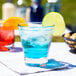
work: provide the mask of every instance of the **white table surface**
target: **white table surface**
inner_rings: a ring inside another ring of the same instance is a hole
[[[23,71],[23,70],[25,66],[24,61],[24,57],[23,52],[17,52],[19,53],[15,52],[17,53],[5,52],[0,52],[0,76],[21,76],[21,75],[17,73],[12,70],[13,69],[14,69],[20,72]],[[70,48],[66,45],[68,44],[62,43],[52,43],[50,49],[49,50],[49,54],[48,58],[58,60],[56,61],[61,61],[70,63],[71,64],[76,65],[76,54],[73,54],[69,52]],[[26,75],[27,76],[44,76],[42,75],[47,76],[76,76],[76,68],[71,68],[73,69],[58,71],[53,71],[41,73],[36,74],[38,73],[34,74]],[[22,47],[22,46],[20,42],[15,42],[15,46],[18,47]],[[32,69],[31,67],[32,71],[34,71],[33,68]],[[9,66],[9,68],[6,67]],[[12,69],[10,69],[11,67]],[[38,70],[37,68],[36,70]]]

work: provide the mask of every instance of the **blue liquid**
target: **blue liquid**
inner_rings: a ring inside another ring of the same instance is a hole
[[[48,41],[45,45],[45,43],[41,44],[41,42],[39,43],[36,42],[38,41],[34,42],[30,42],[32,41],[22,39],[22,43],[24,50],[24,56],[28,58],[37,59],[47,57],[48,51],[48,43],[49,45]]]

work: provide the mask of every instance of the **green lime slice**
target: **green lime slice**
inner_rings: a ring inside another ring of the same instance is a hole
[[[43,19],[42,22],[42,26],[51,26],[55,25],[54,32],[54,36],[59,36],[63,34],[65,30],[65,23],[63,17],[60,13],[55,12],[51,12],[47,14],[46,14]]]

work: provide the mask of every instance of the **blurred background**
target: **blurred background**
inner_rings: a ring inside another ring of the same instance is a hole
[[[66,24],[71,24],[71,23],[74,18],[75,16],[76,18],[76,0],[62,0],[61,3],[61,12],[64,17]],[[3,3],[7,2],[5,1],[7,0],[0,0],[0,19],[2,19],[2,7]],[[31,0],[25,0],[26,4],[25,2],[26,6],[30,6],[31,4]],[[41,2],[44,7],[45,5],[47,1],[48,0],[42,0]],[[16,4],[18,0],[13,0],[13,3]],[[76,21],[75,20],[75,22],[76,22]]]
[[[76,32],[76,20],[75,22],[76,18],[76,0],[47,0],[49,1],[45,0],[41,0],[41,4],[44,10],[44,15],[49,12],[53,11],[60,12],[63,16],[66,23],[66,26],[71,30]],[[1,20],[3,15],[1,14],[3,14],[2,9],[3,8],[3,4],[7,2],[10,2],[14,5],[18,7],[21,6],[28,8],[34,4],[33,3],[31,0],[0,0],[0,18]],[[32,0],[34,1],[36,0]],[[52,3],[52,1],[53,1],[53,2]],[[56,5],[58,6],[55,6]],[[35,8],[36,8],[36,7],[35,6]],[[16,7],[16,9],[17,9],[17,8]],[[50,8],[51,8],[51,9],[50,10]],[[55,8],[55,9],[54,10],[54,8]],[[28,10],[29,10],[30,9],[28,9]],[[17,12],[18,12],[18,11],[17,10]],[[25,12],[26,12],[26,11],[25,10]],[[17,13],[17,15],[18,15],[18,14]],[[28,18],[28,15],[27,16]]]

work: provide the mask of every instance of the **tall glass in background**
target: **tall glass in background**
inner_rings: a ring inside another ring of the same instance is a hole
[[[11,29],[13,28],[8,26],[12,24],[10,23],[5,23],[5,24],[1,22],[0,23],[0,51],[9,51],[13,49],[14,47],[14,37],[15,39],[14,34],[14,29]],[[6,26],[3,26],[4,25]]]
[[[21,17],[25,19],[26,7],[26,0],[17,0],[17,3],[15,4],[16,6],[16,15],[17,17]]]
[[[54,27],[55,26],[50,26],[42,27],[41,23],[37,23],[39,24],[32,22],[34,23],[23,23],[19,24],[19,30],[22,44],[24,52],[24,57],[26,65],[27,64],[33,64],[31,65],[36,64],[43,64],[47,62],[48,60],[47,61],[48,51],[51,43]],[[28,24],[28,27],[25,27],[21,25],[25,25]]]
[[[32,0],[32,6],[30,8],[30,15],[29,13],[30,17],[30,22],[42,22],[43,16],[43,6],[41,4],[41,0]]]
[[[44,12],[45,16],[47,13],[52,12],[61,12],[61,0],[47,0],[47,1],[45,5],[45,11],[44,9],[45,13]]]
[[[15,6],[12,2],[14,1],[12,0],[4,0],[6,1],[2,6],[2,19],[5,20],[9,18],[10,17],[11,17],[15,16],[16,10]],[[0,3],[1,3],[1,2],[0,1]]]

